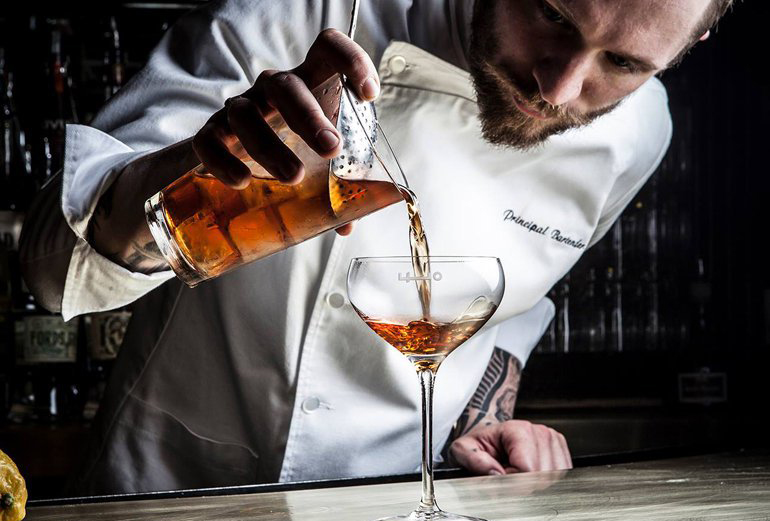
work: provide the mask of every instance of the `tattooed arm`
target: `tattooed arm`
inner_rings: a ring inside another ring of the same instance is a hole
[[[106,257],[134,271],[152,272],[167,268],[155,246],[144,216],[143,206],[145,200],[198,162],[188,140],[138,159],[126,166],[110,188],[100,199],[90,222],[86,237],[93,248]],[[20,268],[25,282],[39,304],[53,312],[61,312],[63,295],[70,263],[78,238],[67,223],[61,207],[63,176],[60,171],[36,195],[26,216],[19,243]]]
[[[513,414],[520,381],[521,369],[521,364],[517,358],[505,351],[495,348],[485,373],[476,391],[457,422],[452,434],[453,439],[466,434],[477,425],[488,425],[513,419]]]
[[[111,260],[133,271],[149,273],[167,269],[167,265],[152,237],[144,216],[144,201],[198,163],[197,157],[193,151],[190,140],[186,140],[136,160],[126,166],[112,185],[101,197],[90,222],[87,237],[89,244],[100,253]]]
[[[496,348],[477,390],[459,419],[452,434],[453,440],[449,448],[449,458],[476,474],[499,474],[535,470],[567,469],[572,467],[571,457],[564,436],[549,427],[512,419],[521,375],[521,364],[515,357],[503,350]]]

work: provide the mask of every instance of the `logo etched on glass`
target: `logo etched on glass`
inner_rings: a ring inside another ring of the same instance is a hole
[[[432,274],[428,274],[424,276],[412,276],[410,272],[402,273],[399,272],[398,276],[398,280],[406,282],[417,281],[428,281],[432,280],[437,282],[443,279],[443,275],[439,272],[433,272]]]

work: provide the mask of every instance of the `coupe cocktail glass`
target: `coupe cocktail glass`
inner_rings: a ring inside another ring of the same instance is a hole
[[[422,496],[419,506],[409,514],[386,518],[381,521],[392,520],[432,521],[437,520],[479,520],[475,518],[442,511],[436,503],[433,484],[432,463],[432,399],[434,380],[439,366],[450,353],[479,330],[495,312],[504,294],[504,274],[499,259],[492,257],[455,257],[429,256],[429,271],[418,276],[412,273],[413,257],[366,257],[353,259],[348,271],[347,288],[350,301],[356,311],[370,328],[409,359],[416,368],[422,391]],[[418,291],[429,284],[430,302],[424,302],[426,291]]]

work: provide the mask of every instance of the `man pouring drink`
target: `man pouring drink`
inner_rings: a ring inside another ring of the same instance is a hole
[[[608,229],[660,163],[672,135],[665,91],[655,75],[676,63],[712,27],[729,6],[729,0],[475,0],[363,1],[355,41],[346,36],[350,1],[280,2],[232,0],[212,3],[187,15],[167,33],[142,71],[101,111],[91,126],[69,125],[64,171],[38,198],[24,233],[22,251],[28,284],[44,305],[68,317],[133,304],[134,316],[112,377],[77,488],[83,493],[112,493],[414,472],[419,420],[413,377],[396,350],[372,347],[372,333],[355,314],[344,293],[349,259],[370,255],[409,255],[402,206],[393,204],[357,222],[246,265],[192,289],[179,282],[156,247],[144,215],[144,201],[200,163],[222,184],[247,194],[253,173],[231,150],[239,142],[250,159],[286,186],[300,185],[308,169],[267,123],[276,114],[317,155],[327,161],[342,155],[341,135],[310,91],[340,73],[356,96],[376,103],[378,117],[420,203],[433,254],[500,257],[508,289],[491,321],[443,363],[437,385],[434,427],[437,450],[449,441],[451,458],[477,474],[570,468],[571,460],[565,437],[548,427],[512,419],[521,368],[554,313],[545,293]],[[540,234],[505,217],[513,214],[547,232]]]

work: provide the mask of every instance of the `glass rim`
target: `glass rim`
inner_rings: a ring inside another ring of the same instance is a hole
[[[468,260],[494,260],[500,262],[500,258],[495,256],[466,256],[460,255],[456,256],[442,255],[428,255],[428,259],[432,262],[462,262]],[[355,257],[351,259],[351,264],[364,261],[367,262],[410,262],[418,256],[410,256],[403,255],[399,256],[367,256]]]

